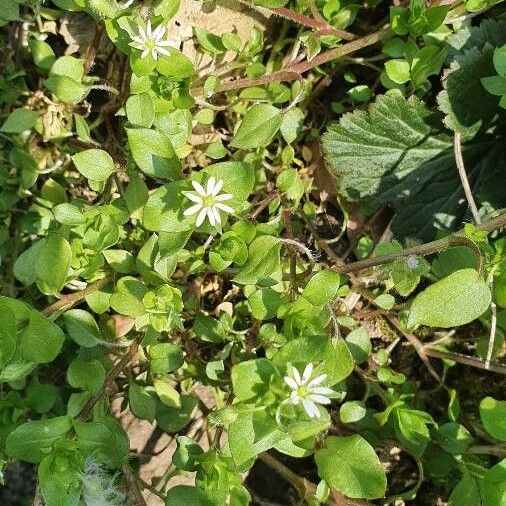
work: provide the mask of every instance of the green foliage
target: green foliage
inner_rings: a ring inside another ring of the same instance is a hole
[[[363,500],[376,504],[437,502],[455,506],[503,506],[506,498],[505,405],[494,374],[503,373],[506,324],[505,193],[506,28],[503,5],[493,0],[468,0],[458,5],[432,5],[416,0],[390,6],[373,2],[254,0],[260,12],[233,10],[234,27],[206,18],[224,11],[221,2],[202,2],[190,24],[180,17],[190,8],[178,0],[131,1],[101,0],[0,0],[0,204],[0,481],[10,479],[5,469],[17,460],[35,464],[39,491],[46,506],[134,505],[145,486],[170,506],[245,506],[279,491],[278,503],[317,504]],[[124,425],[132,417],[171,437],[175,450],[154,481],[137,479],[147,457],[130,441],[135,423]],[[257,490],[260,466],[271,466],[272,490]],[[471,215],[462,172],[466,173],[480,217]],[[193,485],[175,485],[171,478],[190,473]],[[249,17],[246,31],[234,16]],[[264,27],[261,12],[274,14]]]
[[[359,434],[347,437],[340,437],[332,436],[328,437],[324,447],[316,452],[315,458],[318,468],[318,472],[329,485],[349,497],[373,499],[384,496],[386,485],[386,476],[372,447]]]
[[[411,305],[408,322],[408,327],[413,327],[421,324],[436,327],[448,328],[466,324],[482,315],[490,305],[491,299],[490,290],[485,281],[481,279],[478,272],[473,269],[465,269],[454,272],[447,277],[435,283],[416,296]]]

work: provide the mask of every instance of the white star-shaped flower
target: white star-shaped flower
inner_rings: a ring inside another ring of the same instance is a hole
[[[319,385],[327,378],[327,374],[322,374],[313,379],[311,377],[313,370],[313,364],[309,362],[306,366],[301,377],[299,372],[295,367],[291,366],[291,376],[285,376],[284,380],[292,391],[289,397],[290,402],[295,405],[301,403],[304,409],[310,418],[319,418],[321,415],[317,404],[330,404],[331,400],[327,397],[335,392],[331,389]]]
[[[223,186],[223,180],[217,180],[211,176],[207,182],[206,188],[196,181],[191,181],[196,192],[183,192],[184,195],[195,204],[184,211],[184,216],[190,216],[198,213],[196,221],[196,227],[199,227],[207,217],[211,225],[221,224],[220,210],[227,213],[235,212],[232,208],[222,202],[232,199],[233,195],[224,193],[219,194]]]
[[[154,60],[157,60],[159,54],[168,56],[170,54],[166,47],[178,48],[179,44],[173,39],[163,39],[166,31],[166,26],[160,25],[152,31],[151,22],[148,19],[146,29],[139,25],[138,29],[140,33],[136,36],[132,36],[130,46],[142,50],[141,59],[143,59],[150,53]]]

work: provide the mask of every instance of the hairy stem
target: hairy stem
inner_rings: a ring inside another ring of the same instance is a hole
[[[477,225],[481,225],[481,219],[479,215],[478,209],[473,196],[469,181],[467,175],[462,154],[461,137],[460,133],[455,133],[454,138],[454,151],[456,163],[461,181],[462,186],[465,194],[466,199],[471,210],[474,220]]]
[[[407,248],[400,252],[374,257],[344,265],[338,265],[334,266],[334,270],[344,274],[357,272],[369,268],[386,264],[398,259],[411,255],[427,256],[438,252],[453,246],[466,246],[476,252],[477,248],[473,241],[463,235],[463,230],[444,238],[431,242]],[[478,226],[477,229],[489,232],[506,226],[506,213],[504,213]]]

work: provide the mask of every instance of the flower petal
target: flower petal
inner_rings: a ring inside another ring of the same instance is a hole
[[[152,37],[157,41],[162,38],[165,33],[166,29],[164,25],[163,27],[163,24],[161,24],[158,26],[153,30]]]
[[[169,38],[167,39],[158,41],[157,44],[159,46],[176,48],[177,50],[180,46],[180,44],[178,40],[174,38]]]
[[[207,208],[202,208],[198,216],[197,217],[196,223],[196,227],[200,227],[204,221],[207,213]]]
[[[149,54],[150,50],[146,48],[146,50],[145,48],[141,55],[141,59],[143,59]]]
[[[183,195],[193,202],[201,204],[203,203],[203,201],[202,197],[191,192],[183,191]]]
[[[227,213],[233,213],[234,211],[234,209],[227,205],[219,203],[215,203],[214,206],[218,209],[223,211]]]
[[[292,391],[289,398],[291,403],[295,405],[300,404],[298,403],[302,400],[301,399],[297,394],[295,391]]]
[[[218,202],[229,200],[233,198],[233,195],[231,194],[222,194],[220,195],[216,195],[215,197],[215,201],[220,201]]]
[[[210,209],[212,209],[217,224],[221,224],[221,218],[219,212],[219,210],[215,207],[217,206],[214,206]]]
[[[294,379],[288,376],[286,376],[283,378],[285,382],[291,389],[296,390],[297,390],[298,386]]]
[[[306,399],[303,399],[302,402],[304,408],[306,412],[310,418],[319,418],[320,415],[319,410],[316,405],[312,402]]]
[[[311,394],[307,396],[307,399],[313,402],[321,404],[330,404],[331,402],[331,400],[324,396],[315,394]]]
[[[131,36],[131,40],[134,42],[136,42],[144,47],[145,41],[141,36]]]
[[[147,34],[143,27],[139,25],[138,27],[139,31],[139,37],[145,42],[147,38]]]
[[[186,216],[190,216],[199,212],[202,207],[202,206],[201,202],[190,207],[183,212],[183,215]]]
[[[309,387],[308,385],[308,390],[310,394],[330,395],[335,394],[335,391],[330,388],[324,387]]]
[[[298,385],[302,384],[302,382],[300,374],[298,370],[293,366],[292,367],[292,375],[294,379]]]
[[[207,210],[207,216],[209,221],[211,225],[211,226],[215,226],[215,217],[212,208],[208,207]]]
[[[212,192],[211,195],[215,197],[215,196],[219,195],[218,194],[221,190],[223,186],[223,180],[219,179],[215,184]]]
[[[146,38],[151,38],[152,36],[152,31],[151,22],[152,21],[148,20],[146,30]]]
[[[170,56],[170,52],[165,49],[162,47],[157,46],[157,50],[159,54],[161,54],[165,56]]]
[[[158,53],[157,53],[156,49],[152,49],[151,52],[152,56],[155,61],[157,61],[158,57]]]
[[[305,368],[302,377],[302,383],[306,384],[309,380],[313,371],[313,365],[312,363],[308,363]]]
[[[206,194],[205,190],[201,184],[197,181],[192,181],[192,184],[194,188],[200,195],[205,196],[206,196]]]
[[[327,377],[327,374],[321,374],[310,381],[308,385],[310,387],[318,385],[324,381]]]
[[[212,195],[212,193],[214,190],[216,182],[215,178],[212,176],[207,180],[206,193],[208,195]]]

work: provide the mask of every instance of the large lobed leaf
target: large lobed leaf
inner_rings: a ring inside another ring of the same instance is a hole
[[[323,147],[327,163],[338,180],[340,193],[350,200],[360,201],[372,209],[388,203],[396,212],[392,227],[398,237],[412,236],[424,240],[432,238],[437,229],[450,229],[460,226],[467,212],[467,208],[454,159],[452,137],[432,127],[434,121],[425,105],[413,96],[406,100],[398,90],[391,90],[377,99],[366,111],[357,111],[343,116],[338,124],[331,125],[323,137]],[[490,169],[502,172],[506,170],[504,151],[499,145],[490,150],[492,143],[490,139],[480,139],[465,147],[465,156],[469,178],[473,184],[479,178],[481,191],[480,196],[494,206],[501,205],[504,198],[492,191],[490,195],[482,189],[492,190]]]

